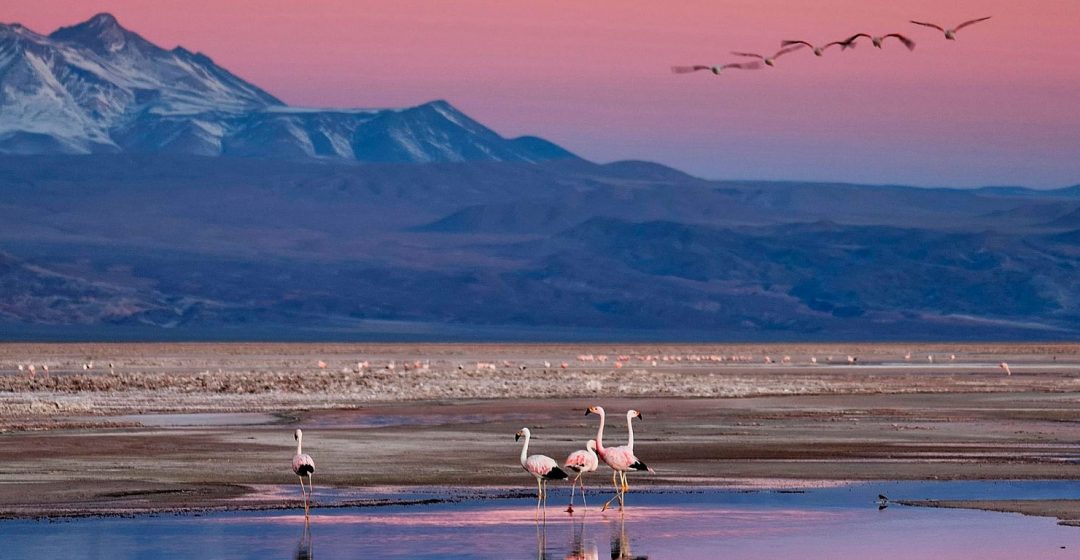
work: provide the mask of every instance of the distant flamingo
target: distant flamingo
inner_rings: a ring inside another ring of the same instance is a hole
[[[836,45],[841,47],[841,50],[845,50],[854,46],[854,42],[837,41],[831,42],[819,47],[816,47],[809,42],[800,40],[785,40],[781,42],[781,47],[785,47],[797,45],[803,45],[811,49],[814,55],[818,57],[822,57],[825,50],[832,46]]]
[[[314,462],[310,455],[302,453],[302,432],[299,428],[294,431],[294,438],[297,442],[297,450],[292,462],[292,470],[299,478],[302,491],[304,497],[305,517],[309,512],[308,500],[311,493],[311,476],[315,468]],[[303,481],[305,474],[308,478],[308,486],[305,491]]]
[[[760,69],[763,65],[759,62],[749,62],[745,63],[730,63],[711,66],[703,65],[681,66],[672,66],[671,69],[674,74],[684,74],[706,70],[710,71],[714,74],[718,75],[724,70],[728,68],[746,70],[753,70]]]
[[[883,48],[883,41],[890,37],[894,37],[902,43],[909,50],[913,51],[915,48],[915,42],[906,36],[899,33],[893,33],[880,36],[874,36],[864,33],[858,33],[845,40],[844,43],[848,43],[854,46],[855,44],[855,40],[862,36],[870,39],[874,47],[879,48]]]
[[[626,446],[604,448],[602,442],[602,438],[605,419],[605,412],[603,408],[594,406],[586,409],[586,415],[590,413],[598,414],[601,418],[596,440],[596,448],[599,458],[613,469],[613,485],[616,491],[616,496],[611,499],[603,506],[601,511],[605,511],[616,498],[620,501],[620,509],[624,504],[625,492],[629,489],[625,473],[631,470],[643,470],[651,473],[655,471],[642,462],[634,455],[632,421],[633,417],[642,418],[641,414],[635,410],[630,410],[626,413],[628,425],[628,442]],[[616,480],[616,475],[620,477],[621,485]]]
[[[949,40],[956,40],[956,32],[963,28],[979,22],[981,22],[989,19],[993,16],[988,16],[986,17],[979,18],[972,20],[966,21],[953,28],[944,28],[941,26],[931,23],[910,20],[911,23],[922,26],[936,29],[943,32],[946,39]]]
[[[1009,366],[1006,362],[1002,362],[998,364],[1000,368],[1003,369],[1008,376],[1011,376],[1011,371]]]
[[[556,461],[545,455],[538,455],[527,456],[531,434],[529,428],[523,428],[515,434],[515,442],[524,436],[525,440],[521,453],[520,461],[523,468],[537,479],[538,491],[537,509],[539,510],[542,501],[546,502],[546,481],[563,479],[568,478],[567,473],[560,469]]]
[[[585,492],[584,483],[580,481],[581,477],[586,473],[595,471],[598,467],[598,457],[596,453],[596,440],[589,439],[584,450],[578,450],[571,453],[565,461],[564,467],[568,470],[578,473],[572,482],[572,491],[570,503],[566,511],[572,513],[573,511],[573,504],[574,490],[577,485],[580,485],[582,494],[583,503],[587,509],[587,503],[585,500]]]
[[[761,60],[764,64],[771,67],[776,65],[775,64],[776,59],[782,56],[803,48],[804,44],[798,44],[782,48],[774,54],[770,56],[766,56],[755,53],[733,51],[732,54],[738,56],[757,58]]]

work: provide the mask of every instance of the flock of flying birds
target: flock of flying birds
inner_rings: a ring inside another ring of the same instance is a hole
[[[914,50],[915,42],[904,34],[893,33],[877,36],[865,33],[857,33],[843,40],[835,41],[819,46],[805,40],[783,40],[778,51],[771,55],[746,52],[732,51],[732,55],[747,58],[754,58],[759,60],[743,62],[734,62],[710,66],[706,65],[673,66],[671,71],[677,74],[684,74],[702,71],[710,71],[718,76],[725,69],[754,70],[767,66],[774,66],[779,57],[804,48],[812,49],[814,55],[820,57],[831,47],[838,46],[841,51],[856,47],[858,39],[864,38],[869,39],[874,47],[881,49],[887,39],[894,38],[909,50]],[[968,26],[990,19],[991,15],[966,21],[951,28],[946,28],[936,24],[911,20],[911,23],[921,26],[936,29],[942,32],[947,40],[955,40],[958,31]]]

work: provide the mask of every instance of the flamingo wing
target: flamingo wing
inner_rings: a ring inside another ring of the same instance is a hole
[[[798,44],[796,45],[787,47],[780,50],[775,54],[773,58],[776,58],[801,49],[804,48],[804,44]]]
[[[710,70],[711,66],[697,65],[692,66],[672,66],[671,71],[676,74],[683,74],[695,72],[703,70]]]
[[[306,475],[314,472],[315,464],[311,457],[307,454],[296,454],[292,461],[292,469],[294,473],[300,476]]]
[[[781,43],[781,47],[786,47],[796,45],[805,45],[806,47],[813,48],[812,44],[806,41],[796,40],[782,40]]]
[[[752,61],[754,62],[738,63],[732,63],[723,65],[723,68],[732,68],[746,70],[754,70],[759,69],[763,67],[762,63],[758,61]]]
[[[985,17],[979,18],[972,20],[967,21],[960,24],[953,31],[958,31],[963,28],[979,22],[981,22],[989,19],[993,16],[987,16]]]
[[[901,34],[897,33],[887,34],[882,38],[894,37],[901,41],[908,50],[913,51],[915,48],[915,42],[909,38]]]
[[[750,57],[763,59],[766,58],[762,55],[754,53],[740,52],[733,51],[730,53],[737,56]]]
[[[916,21],[914,20],[909,20],[911,23],[922,26],[936,29],[944,33],[946,30],[940,26],[932,23]]]
[[[525,469],[536,477],[552,480],[564,479],[569,476],[560,468],[554,459],[543,455],[531,455],[526,460]]]

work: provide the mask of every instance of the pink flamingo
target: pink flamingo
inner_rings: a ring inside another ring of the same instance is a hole
[[[596,452],[596,440],[589,439],[585,450],[578,450],[571,453],[565,461],[564,466],[568,470],[576,472],[577,475],[572,482],[572,491],[570,503],[566,511],[572,514],[573,510],[573,501],[575,486],[580,485],[582,492],[583,505],[587,508],[587,503],[585,500],[585,492],[584,483],[580,481],[582,475],[589,472],[593,472],[597,470],[599,461]]]
[[[671,66],[672,73],[679,74],[683,74],[706,70],[718,75],[724,70],[729,68],[747,70],[754,70],[762,68],[761,62],[756,62],[736,63],[730,63],[711,66],[703,65],[681,66]]]
[[[311,476],[314,470],[315,466],[313,459],[307,454],[302,453],[302,430],[296,429],[294,433],[294,438],[297,442],[297,449],[292,461],[292,470],[299,478],[304,500],[305,516],[307,517],[309,512],[308,499],[311,492]],[[305,475],[308,477],[308,485],[307,489],[304,488],[303,479]]]
[[[771,67],[775,65],[775,61],[779,57],[803,48],[804,45],[800,43],[782,48],[774,54],[770,56],[767,56],[755,53],[733,51],[731,54],[738,56],[757,58],[761,60],[766,65]]]
[[[1011,376],[1011,371],[1009,365],[1005,362],[1001,362],[999,365],[1000,368],[1003,369],[1008,376]]]
[[[893,33],[880,36],[874,36],[864,33],[859,33],[850,37],[842,42],[855,46],[855,40],[860,37],[865,37],[870,39],[874,47],[879,48],[883,48],[883,41],[890,37],[894,37],[902,43],[909,50],[913,51],[915,48],[915,42],[906,36],[899,33]]]
[[[632,417],[643,418],[637,410],[629,410],[626,414],[628,422],[628,443],[624,446],[605,448],[602,443],[602,437],[606,416],[603,407],[593,406],[586,409],[586,416],[590,413],[598,414],[601,419],[596,438],[596,450],[599,457],[613,469],[613,485],[616,491],[616,496],[611,499],[603,506],[601,511],[606,510],[615,499],[619,500],[621,509],[624,504],[624,494],[629,489],[625,473],[630,470],[643,470],[651,473],[656,472],[634,456],[633,445]],[[616,480],[617,475],[621,480],[621,485]]]
[[[537,509],[539,510],[542,501],[546,504],[546,481],[551,480],[556,480],[568,478],[567,473],[560,468],[555,460],[545,455],[527,455],[531,434],[529,428],[523,428],[515,434],[515,442],[524,436],[525,441],[521,452],[520,461],[523,468],[537,479],[538,491],[538,498]]]
[[[956,32],[965,27],[977,23],[990,19],[991,15],[986,17],[979,18],[972,20],[966,21],[953,28],[946,29],[941,26],[931,23],[910,20],[911,23],[922,26],[936,29],[944,33],[946,40],[956,40]]]
[[[814,55],[818,57],[822,57],[825,50],[832,46],[837,45],[841,47],[841,50],[845,50],[854,46],[854,43],[850,43],[843,41],[837,41],[831,42],[819,47],[815,46],[809,42],[800,40],[783,40],[781,43],[781,47],[787,47],[795,45],[803,45],[811,49]]]

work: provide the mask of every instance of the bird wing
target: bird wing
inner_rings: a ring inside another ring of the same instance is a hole
[[[990,19],[993,16],[987,16],[980,18],[976,19],[967,21],[960,24],[956,27],[954,31],[957,31],[967,26],[983,21]]]
[[[897,33],[887,34],[888,35],[883,36],[882,40],[888,37],[895,37],[904,44],[904,46],[910,50],[915,50],[915,42],[909,38],[901,34]]]
[[[746,70],[754,70],[759,69],[763,67],[762,63],[758,61],[752,61],[754,62],[736,63],[731,63],[723,65],[723,68],[732,68]]]
[[[841,48],[846,48],[853,45],[842,41],[836,41],[825,44],[821,49],[823,51],[832,46],[837,45],[841,46]]]
[[[683,74],[695,72],[703,70],[708,70],[711,68],[709,66],[699,65],[694,65],[692,66],[672,66],[671,71],[676,74]]]
[[[946,30],[940,26],[932,23],[915,21],[916,20],[908,20],[912,23],[918,25],[932,28],[940,30],[940,31],[945,32]]]
[[[781,43],[781,47],[786,47],[796,45],[805,45],[806,47],[813,48],[812,44],[806,41],[796,40],[782,40]]]
[[[533,474],[544,476],[552,472],[554,470],[559,468],[555,460],[544,455],[531,455],[526,460],[526,469]]]
[[[763,55],[754,53],[740,52],[732,51],[731,54],[738,56],[758,58],[762,59],[766,58]]]
[[[783,48],[776,53],[773,58],[776,58],[801,49],[804,48],[804,44],[799,44]]]

